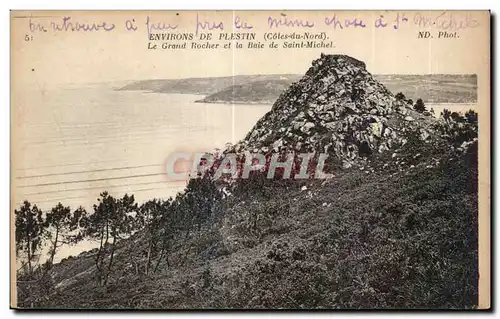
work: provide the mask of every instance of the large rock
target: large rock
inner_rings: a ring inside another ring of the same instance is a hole
[[[385,152],[395,145],[404,143],[402,132],[407,129],[403,125],[419,125],[409,114],[410,110],[406,100],[397,100],[387,88],[373,78],[362,61],[343,55],[322,55],[321,58],[314,61],[302,79],[290,86],[275,102],[270,112],[260,119],[243,141],[228,151],[261,149],[265,147],[270,151],[327,151],[340,159],[344,167],[351,167],[356,158],[375,152]],[[402,122],[402,125],[393,125],[396,123]]]

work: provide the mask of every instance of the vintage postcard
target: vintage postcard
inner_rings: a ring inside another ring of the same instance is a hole
[[[11,307],[18,309],[308,309],[490,309],[490,11],[11,11]]]

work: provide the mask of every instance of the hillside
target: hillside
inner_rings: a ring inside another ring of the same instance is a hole
[[[477,116],[455,114],[439,119],[414,111],[406,99],[398,98],[368,72],[363,62],[344,55],[321,55],[300,80],[288,87],[242,141],[228,147],[219,155],[258,153],[268,157],[272,154],[286,155],[301,152],[322,152],[330,155],[325,167],[334,176],[327,179],[267,179],[263,172],[255,171],[249,179],[215,180],[210,173],[191,180],[184,193],[165,203],[150,202],[158,219],[129,237],[105,248],[105,260],[115,259],[104,286],[100,280],[103,272],[96,269],[97,249],[62,261],[38,279],[19,277],[18,288],[19,307],[31,308],[182,309],[379,309],[409,308],[468,309],[477,306],[477,173]],[[162,231],[153,237],[159,223]]]
[[[157,93],[172,93],[195,94],[206,95],[218,92],[234,85],[239,85],[262,81],[279,81],[285,79],[292,79],[292,81],[299,78],[301,76],[284,74],[282,75],[244,75],[224,77],[189,78],[181,79],[166,79],[148,80],[134,81],[118,89],[123,91],[134,90],[145,91]]]
[[[407,75],[376,75],[374,76],[378,81],[386,86],[393,93],[402,92],[407,97],[416,101],[419,97],[428,103],[477,103],[477,75],[473,74],[439,74]]]
[[[119,90],[138,90],[162,93],[174,93],[207,94],[204,98],[196,101],[202,103],[257,104],[272,104],[287,87],[300,79],[300,75],[272,75],[252,76],[242,76],[214,78],[203,78],[172,80],[153,80],[137,81],[124,86]],[[415,101],[420,98],[429,103],[477,103],[477,75],[469,75],[426,74],[428,75],[373,75],[376,79],[394,93],[401,92]]]
[[[459,308],[472,308],[477,299],[477,189],[477,183],[469,183],[477,179],[477,170],[469,170],[469,165],[474,165],[477,154],[471,152],[469,156],[437,168],[427,169],[422,164],[407,174],[392,171],[368,174],[362,171],[355,171],[322,185],[307,183],[290,186],[269,185],[251,193],[236,194],[233,199],[224,203],[225,214],[185,239],[183,234],[179,234],[169,260],[169,266],[164,262],[156,274],[144,275],[146,241],[136,236],[123,243],[118,251],[116,268],[108,287],[96,287],[93,255],[65,260],[55,268],[52,279],[32,290],[32,294],[19,304],[24,307],[63,308],[152,309],[255,308]],[[27,285],[18,285],[21,299],[26,296]],[[300,191],[305,184],[308,190]]]
[[[294,81],[290,79],[277,79],[273,80],[257,81],[243,84],[231,86],[215,93],[211,94],[195,102],[208,103],[224,103],[247,104],[272,104],[280,94],[288,88]]]

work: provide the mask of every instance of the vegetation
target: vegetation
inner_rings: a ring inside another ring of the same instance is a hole
[[[400,92],[396,94],[395,97],[397,100],[402,100],[406,99],[405,95],[401,92]]]
[[[476,112],[472,110],[467,111],[465,114],[462,114],[444,109],[441,115],[441,120],[436,126],[441,135],[447,139],[454,147],[458,147],[465,146],[476,141],[478,137],[478,116]]]
[[[72,235],[80,225],[81,221],[86,218],[86,212],[84,208],[80,207],[72,213],[70,207],[65,207],[60,202],[46,214],[44,226],[46,229],[51,230],[46,232],[48,238],[52,240],[50,252],[49,266],[53,264],[54,258],[58,248],[62,245],[79,241],[82,235],[78,233]]]
[[[90,237],[99,239],[100,244],[95,263],[97,271],[97,280],[99,284],[106,285],[112,267],[114,255],[116,248],[117,240],[121,239],[125,236],[130,234],[133,230],[133,217],[129,214],[133,212],[138,208],[133,195],[128,197],[127,193],[123,198],[118,200],[111,196],[107,192],[103,192],[98,200],[98,204],[94,206],[94,214],[90,215],[86,223],[85,233]],[[112,238],[111,250],[108,264],[106,269],[104,255],[105,249],[110,241]]]
[[[401,152],[410,166],[404,169],[391,163],[391,155],[372,155],[369,160],[385,165],[383,169],[368,173],[358,170],[338,171],[335,179],[325,181],[309,180],[268,180],[258,172],[252,172],[251,178],[231,185],[216,183],[206,176],[190,180],[184,192],[173,199],[163,200],[153,199],[138,206],[132,194],[116,199],[106,192],[102,193],[89,217],[81,208],[71,214],[69,208],[59,204],[45,215],[34,205],[26,202],[16,212],[16,239],[18,250],[26,252],[29,265],[27,271],[33,280],[41,278],[42,272],[33,272],[31,264],[40,247],[44,232],[59,230],[51,243],[56,247],[68,238],[74,241],[91,237],[101,242],[99,248],[75,258],[68,258],[49,269],[53,281],[18,282],[18,303],[22,307],[65,308],[266,308],[473,308],[477,303],[477,190],[477,114],[472,111],[457,115],[445,110],[436,128],[444,137],[440,144],[427,143],[417,138],[410,138]]]
[[[146,275],[149,273],[151,265],[151,260],[160,247],[162,255],[157,264],[158,265],[166,251],[168,251],[168,245],[165,240],[170,235],[171,231],[170,227],[172,223],[168,220],[165,220],[170,216],[165,212],[168,212],[171,204],[171,200],[165,201],[155,199],[145,202],[138,210],[137,220],[139,228],[144,229],[144,234],[147,239],[148,246],[146,262],[144,266]]]
[[[417,99],[417,100],[414,106],[414,110],[420,113],[422,113],[426,111],[427,110],[424,103],[423,103],[422,99]]]
[[[28,201],[24,201],[23,205],[21,206],[19,210],[15,210],[15,222],[16,230],[15,234],[16,238],[16,251],[26,253],[27,264],[28,268],[27,270],[28,274],[33,274],[33,262],[37,252],[41,246],[42,238],[44,231],[42,215],[42,211],[35,205],[32,206]]]

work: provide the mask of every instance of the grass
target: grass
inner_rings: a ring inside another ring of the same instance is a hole
[[[145,260],[146,241],[138,234],[121,243],[117,251],[115,270],[107,287],[96,287],[91,269],[93,262],[92,257],[69,260],[54,266],[53,276],[42,283],[31,284],[19,291],[31,291],[30,295],[20,293],[19,302],[20,307],[78,308],[204,309],[208,308],[351,309],[387,308],[438,309],[469,309],[477,305],[477,148],[470,148],[468,153],[459,157],[442,151],[439,165],[431,167],[423,160],[413,167],[402,170],[392,165],[372,173],[359,170],[339,171],[334,179],[326,181],[272,182],[265,181],[235,190],[232,196],[222,201],[222,212],[205,223],[200,231],[177,235],[168,263],[161,262],[158,272],[146,276],[141,268]],[[57,285],[66,280],[67,285]]]

